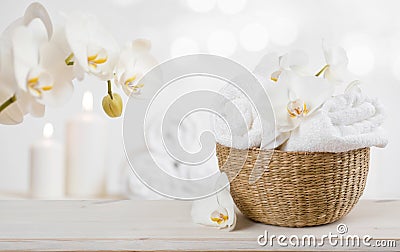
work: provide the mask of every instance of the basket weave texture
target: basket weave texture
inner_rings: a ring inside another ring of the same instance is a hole
[[[334,222],[349,213],[352,208],[358,201],[364,190],[369,167],[370,149],[365,148],[339,153],[302,152],[267,151],[256,148],[245,150],[238,150],[217,144],[216,148],[219,166],[221,171],[227,173],[230,180],[231,194],[237,206],[243,214],[255,221],[273,225],[293,227],[315,226]],[[250,175],[255,165],[262,169],[267,169],[255,183],[248,182]]]

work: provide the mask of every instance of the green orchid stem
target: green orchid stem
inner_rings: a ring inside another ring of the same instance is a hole
[[[315,74],[316,77],[320,76],[329,66],[330,65],[325,65],[319,72]]]
[[[2,104],[0,106],[0,113],[10,105],[16,101],[17,99],[15,94],[7,100]]]
[[[74,65],[74,61],[72,61],[73,57],[74,57],[74,53],[71,53],[65,60],[66,65],[71,66],[69,65]]]
[[[107,80],[108,88],[108,93],[111,99],[113,99],[112,89],[111,84],[111,80]]]

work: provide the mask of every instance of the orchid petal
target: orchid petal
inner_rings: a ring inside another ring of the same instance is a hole
[[[45,107],[44,105],[37,102],[32,98],[30,99],[32,99],[30,107],[30,114],[34,117],[43,117],[45,113]]]
[[[218,224],[210,219],[210,215],[213,211],[219,207],[218,203],[216,200],[215,196],[211,196],[206,198],[198,200],[193,201],[192,206],[191,212],[192,220],[195,223],[210,226],[218,227]]]
[[[146,74],[151,69],[159,63],[157,61],[152,55],[148,54],[142,54],[138,59],[135,65],[135,72],[139,73],[142,75]]]
[[[332,57],[333,59],[331,48],[326,41],[327,40],[323,40],[322,43],[322,47],[326,64],[330,64],[328,63],[332,62]]]
[[[228,177],[225,173],[221,173],[216,183],[216,187],[219,188],[223,188],[221,191],[216,194],[219,205],[227,210],[228,215],[228,219],[226,225],[227,225],[229,230],[235,229],[234,228],[236,224],[236,217],[234,209],[234,202],[232,197],[230,194],[230,185]]]
[[[116,65],[114,76],[116,85],[122,87],[123,91],[129,96],[133,93],[140,93],[138,88],[144,84],[139,82],[142,76],[153,67],[158,63],[153,56],[143,48],[147,46],[146,40],[137,40],[132,43],[127,45],[122,48],[118,62]]]
[[[313,73],[308,67],[299,65],[292,65],[290,68],[292,71],[301,76],[308,76],[313,75]]]
[[[30,105],[31,99],[30,95],[25,92],[26,91],[18,90],[18,93],[16,93],[16,98],[17,96],[16,102],[21,111],[23,115],[30,113]]]
[[[0,113],[0,124],[9,125],[13,125],[22,123],[23,121],[24,116],[20,109],[19,109],[17,104],[15,103],[16,104],[12,104]]]
[[[103,80],[108,80],[113,78],[113,71],[118,60],[119,48],[118,43],[106,29],[100,25],[98,19],[92,15],[87,15],[78,12],[66,17],[66,26],[65,31],[68,43],[72,52],[74,55],[75,63],[77,63],[77,68],[83,67],[84,71],[92,74]],[[99,64],[91,62],[90,66],[88,58],[101,52],[106,59]],[[81,69],[75,72],[80,73]]]
[[[213,195],[208,197],[204,199],[194,201],[192,205],[191,215],[193,222],[204,225],[222,228],[226,228],[230,231],[233,230],[236,224],[236,215],[234,211],[234,203],[232,198],[229,192],[229,182],[228,178],[225,173],[221,173],[216,183],[216,190],[222,190]],[[224,218],[221,223],[213,221],[212,218],[216,212],[219,213],[224,213]]]
[[[330,58],[329,62],[326,62],[331,66],[336,66],[340,65],[347,66],[348,62],[348,58],[346,53],[344,49],[341,47],[330,48]]]
[[[23,112],[17,104],[18,98],[17,99],[17,100],[2,111],[0,113],[0,124],[12,125],[21,123],[23,120],[24,113]],[[0,104],[2,104],[11,97],[15,94],[15,90],[14,90],[10,87],[7,85],[2,85],[5,84],[3,78],[0,78]]]
[[[347,68],[348,62],[348,58],[345,51],[342,47],[334,47],[328,46],[326,42],[324,40],[323,42],[323,49],[326,62],[326,63],[328,67],[325,71],[324,74],[324,78],[329,80],[335,83],[336,84],[341,84],[348,74]]]
[[[37,18],[41,20],[45,27],[47,32],[48,40],[52,37],[53,32],[53,28],[51,20],[49,15],[47,11],[44,7],[44,6],[37,2],[36,2],[29,5],[26,10],[23,18],[23,22],[25,25],[29,25],[33,20]]]
[[[74,58],[75,62],[74,66],[78,65],[84,69],[84,71],[89,71],[89,67],[87,63],[87,46],[89,42],[89,37],[88,32],[85,28],[87,22],[85,16],[74,13],[66,18],[65,32],[67,40],[71,50],[74,54]]]
[[[279,106],[274,107],[275,116],[276,120],[276,128],[278,132],[278,137],[280,133],[282,133],[289,132],[298,127],[298,126],[301,122],[301,118],[291,118],[289,114],[288,115],[287,106],[287,102],[286,104]],[[281,140],[285,142],[286,139]],[[278,144],[281,142],[277,140]]]
[[[343,65],[331,65],[333,66],[329,66],[324,73],[324,78],[329,80],[333,82],[337,85],[342,83],[348,76],[348,72],[346,67]]]
[[[264,149],[273,149],[277,148],[286,142],[289,138],[291,133],[288,131],[284,132],[282,132],[278,133],[275,137],[275,132],[271,132],[265,133],[262,135],[265,136],[261,144],[261,148]]]
[[[3,44],[3,40],[10,40],[16,27],[23,26],[24,26],[24,22],[22,17],[17,19],[7,26],[5,30],[3,31],[1,35],[1,40]]]
[[[149,52],[151,49],[151,44],[150,40],[144,39],[137,39],[132,42],[132,48],[134,52],[143,53]]]
[[[131,96],[133,91],[130,87],[129,89],[129,86],[125,85],[120,86],[122,87],[122,89],[127,96]]]
[[[296,93],[297,97],[304,101],[307,106],[308,114],[310,114],[317,109],[328,99],[333,95],[334,89],[334,85],[326,79],[318,78],[311,76],[306,77],[296,78],[295,83],[292,87],[292,90]]]
[[[64,103],[72,96],[73,88],[72,80],[74,76],[73,68],[65,64],[64,60],[66,56],[65,45],[62,44],[62,33],[56,33],[53,37],[51,41],[43,45],[40,51],[40,66],[47,71],[52,74],[53,80],[53,88],[49,91],[43,92],[41,102],[48,105],[58,106]]]
[[[292,75],[287,71],[283,71],[276,85],[267,88],[268,95],[270,99],[274,112],[276,123],[276,128],[280,134],[280,132],[286,132],[291,130],[297,127],[299,123],[299,119],[294,119],[290,117],[287,111],[287,107],[289,100],[290,102],[289,95],[291,91]]]
[[[41,46],[51,38],[53,33],[53,29],[49,15],[42,5],[35,3],[29,6],[25,12],[24,17],[18,19],[8,26],[2,34],[0,41],[1,47],[0,71],[1,75],[0,82],[1,93],[8,98],[16,94],[16,101],[3,110],[0,116],[1,123],[11,123],[13,124],[22,122],[24,114],[30,113],[34,116],[43,116],[45,111],[44,105],[38,103],[36,99],[28,93],[27,81],[31,74],[35,77],[30,81],[37,81],[38,85],[52,81],[51,75],[47,72],[41,72],[39,52]],[[39,74],[43,80],[38,82]]]
[[[280,64],[281,68],[288,70],[292,67],[295,66],[304,66],[308,64],[308,58],[307,54],[303,51],[299,50],[296,50],[282,56],[280,60]]]
[[[77,80],[82,81],[84,79],[85,75],[85,71],[82,67],[77,65],[73,67],[73,74]]]
[[[43,23],[38,19],[33,19],[27,26],[23,26],[25,27],[29,30],[32,37],[32,43],[38,48],[44,43],[48,41],[49,41],[46,29]]]
[[[53,37],[51,41],[44,43],[40,49],[40,64],[42,67],[55,75],[63,75],[62,79],[72,80],[74,77],[73,68],[65,63],[65,59],[68,55],[65,43],[63,41],[64,37],[62,37],[62,33],[56,32]]]
[[[3,32],[0,37],[0,71],[4,73],[9,73],[13,72],[13,68],[12,61],[13,63],[12,46],[12,36],[14,32],[15,28],[23,25],[23,21],[21,17],[9,25]]]
[[[14,72],[13,64],[14,60],[13,59],[11,50],[7,50],[7,52],[3,53],[3,51],[0,51],[1,56],[3,56],[3,59],[5,64],[3,66],[0,70],[0,88],[4,89],[5,87],[7,90],[11,90],[10,93],[15,93],[17,92],[19,88],[17,83],[16,82]]]
[[[29,113],[34,117],[43,117],[45,112],[45,107],[44,105],[37,102],[35,98],[34,98],[27,92],[20,90],[17,97],[17,102],[19,106],[25,114]]]
[[[59,106],[66,103],[72,96],[74,89],[74,87],[72,81],[66,81],[61,79],[59,80],[55,79],[55,83],[53,87],[50,91],[43,92],[41,101],[40,102],[46,105],[55,106]]]
[[[34,20],[27,26],[20,26],[15,28],[11,41],[12,41],[12,51],[14,58],[13,64],[15,77],[17,82],[21,89],[26,90],[26,80],[30,69],[37,66],[39,62],[39,48],[42,43],[46,40],[46,32],[44,27],[42,23],[38,20]]]
[[[19,124],[23,122],[23,114],[17,109],[18,110],[13,110],[13,107],[17,105],[10,105],[10,108],[8,108],[0,113],[0,124],[7,125],[14,125]]]
[[[255,68],[254,73],[268,80],[270,80],[271,74],[276,71],[280,69],[279,62],[279,58],[277,54],[275,53],[269,53],[262,57],[262,58]]]

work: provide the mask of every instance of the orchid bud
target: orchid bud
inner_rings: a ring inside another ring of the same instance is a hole
[[[104,96],[102,102],[103,109],[107,115],[113,118],[121,116],[123,107],[122,99],[120,95],[116,93],[113,93],[112,96],[108,95]]]

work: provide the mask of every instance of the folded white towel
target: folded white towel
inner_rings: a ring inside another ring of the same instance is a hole
[[[304,119],[300,126],[292,132],[290,137],[286,143],[281,147],[282,150],[289,151],[333,152],[342,152],[365,147],[385,147],[388,141],[387,137],[381,127],[384,119],[383,109],[381,105],[377,100],[368,98],[363,96],[359,88],[355,87],[344,94],[336,96],[328,100],[318,112]]]
[[[239,149],[245,149],[261,145],[261,124],[258,116],[250,101],[237,89],[231,85],[227,85],[219,92],[226,97],[226,100],[221,101],[218,105],[220,116],[214,115],[214,124],[213,124],[216,141],[224,146],[228,146]]]

